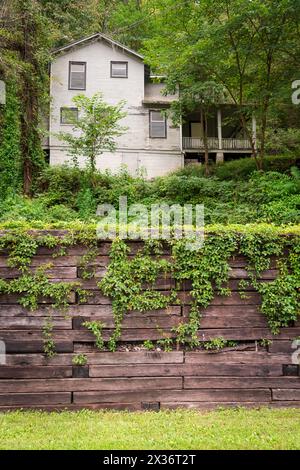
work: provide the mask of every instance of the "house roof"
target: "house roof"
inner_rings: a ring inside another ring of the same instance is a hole
[[[82,46],[86,43],[93,42],[98,40],[102,40],[114,47],[117,47],[127,53],[136,57],[141,60],[145,59],[143,56],[124,45],[106,35],[102,33],[97,33],[83,38],[56,49],[52,52],[55,54],[66,52],[70,49]]]

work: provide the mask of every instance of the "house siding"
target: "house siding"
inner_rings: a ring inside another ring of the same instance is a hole
[[[145,84],[145,100],[148,101],[159,101],[167,103],[171,103],[173,100],[178,98],[178,94],[172,95],[164,95],[162,94],[165,87],[164,83],[154,82],[155,83],[151,82]]]
[[[180,129],[172,127],[171,121],[167,120],[167,139],[151,139],[149,135],[149,109],[160,109],[154,102],[151,107],[143,105],[144,98],[149,96],[150,89],[152,96],[159,98],[161,85],[157,84],[146,86],[147,91],[145,95],[145,73],[144,64],[140,59],[98,40],[94,42],[72,50],[56,58],[51,67],[51,87],[52,105],[50,123],[50,136],[49,140],[50,152],[50,164],[54,165],[61,164],[69,160],[67,148],[63,144],[55,135],[61,131],[72,132],[72,126],[60,125],[60,107],[75,107],[72,98],[81,93],[91,96],[98,92],[102,93],[105,101],[111,104],[117,104],[121,99],[125,101],[124,109],[128,114],[120,123],[129,129],[117,139],[117,148],[115,153],[104,152],[97,160],[97,168],[102,169],[109,169],[114,172],[119,170],[122,165],[127,165],[129,172],[133,174],[138,170],[142,169],[149,178],[165,174],[183,165],[183,158],[180,148]],[[86,91],[68,90],[69,76],[69,62],[86,62],[87,66]],[[111,61],[128,61],[128,78],[111,78]],[[84,158],[79,161],[84,166]]]

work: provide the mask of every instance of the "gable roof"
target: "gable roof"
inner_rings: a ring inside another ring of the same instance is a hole
[[[66,52],[70,49],[77,47],[83,46],[86,44],[100,40],[102,40],[112,46],[116,47],[125,52],[136,57],[141,60],[144,60],[144,57],[138,53],[132,50],[126,46],[111,38],[102,33],[97,33],[73,42],[61,47],[54,50],[52,54],[57,54],[61,53]]]

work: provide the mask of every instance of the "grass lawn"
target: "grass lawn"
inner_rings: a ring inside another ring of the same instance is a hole
[[[14,412],[0,415],[0,449],[53,449],[140,450],[144,449],[148,450],[167,449],[171,450],[200,449],[300,449],[300,409],[272,409],[248,410],[240,408],[210,412],[184,411],[167,411],[156,413],[137,413],[104,411],[100,412],[87,411],[54,413],[48,414],[40,412]]]

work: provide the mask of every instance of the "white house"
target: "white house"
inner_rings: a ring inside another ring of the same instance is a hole
[[[125,134],[117,139],[117,148],[115,153],[104,152],[98,159],[97,168],[117,171],[122,165],[126,165],[130,173],[134,174],[138,171],[144,171],[149,178],[159,176],[184,166],[185,162],[201,161],[203,154],[203,141],[201,133],[200,113],[194,113],[185,117],[183,126],[174,127],[171,120],[166,118],[161,112],[178,96],[165,96],[161,93],[164,85],[151,77],[142,56],[101,33],[98,33],[56,50],[50,73],[51,110],[49,124],[49,138],[45,148],[49,153],[50,164],[55,165],[68,161],[68,149],[55,135],[62,131],[72,133],[72,126],[68,119],[70,112],[77,114],[72,98],[81,93],[91,96],[98,92],[102,92],[105,101],[113,105],[124,99],[126,103],[125,108],[127,115],[121,124],[128,128]],[[245,139],[236,126],[222,126],[222,114],[230,114],[230,106],[215,111],[208,123],[209,147],[212,158],[223,160],[224,154],[250,153],[250,142]]]

